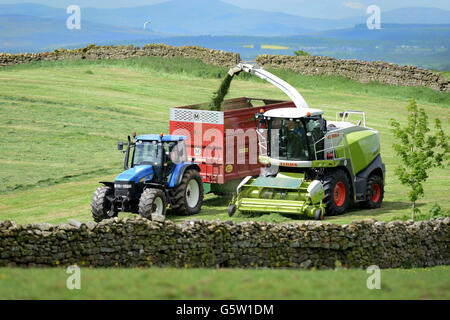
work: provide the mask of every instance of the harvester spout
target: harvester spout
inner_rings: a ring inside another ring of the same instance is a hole
[[[276,76],[259,66],[255,64],[240,63],[232,68],[227,73],[232,77],[242,71],[247,72],[269,82],[275,86],[283,91],[293,101],[297,108],[309,108],[309,107],[305,100],[299,92],[293,87],[289,84],[283,80]]]

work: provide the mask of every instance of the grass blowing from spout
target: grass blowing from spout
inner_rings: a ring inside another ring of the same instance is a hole
[[[231,83],[233,77],[228,74],[227,74],[225,78],[223,80],[219,88],[216,92],[214,92],[211,105],[210,110],[216,111],[220,111],[222,103],[229,90]]]

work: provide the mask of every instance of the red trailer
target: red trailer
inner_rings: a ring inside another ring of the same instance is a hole
[[[186,142],[187,154],[200,166],[202,179],[205,184],[205,192],[213,192],[217,194],[234,191],[243,177],[259,175],[262,165],[258,163],[257,158],[259,152],[257,144],[256,130],[257,122],[255,114],[278,108],[296,107],[294,103],[280,100],[241,97],[233,99],[224,100],[221,111],[204,110],[206,104],[199,104],[170,108],[170,134],[177,134],[187,136]]]

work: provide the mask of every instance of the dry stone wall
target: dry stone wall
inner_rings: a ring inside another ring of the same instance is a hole
[[[395,221],[388,223],[371,220],[356,221],[346,225],[340,225],[310,221],[302,223],[276,224],[250,221],[237,224],[232,222],[192,220],[176,224],[169,221],[162,223],[138,218],[116,218],[103,221],[97,224],[93,222],[81,223],[72,220],[69,224],[52,225],[48,224],[18,225],[9,221],[0,221],[0,266],[59,266],[75,264],[81,266],[104,267],[164,266],[183,267],[232,267],[335,268],[337,261],[345,267],[365,267],[375,264],[382,268],[409,267],[420,267],[450,264],[450,218],[442,218],[430,221],[406,222]]]
[[[345,77],[361,83],[376,82],[392,85],[406,86],[427,87],[439,91],[450,92],[450,81],[440,74],[430,70],[422,69],[412,66],[401,66],[391,63],[382,62],[382,61],[369,62],[358,60],[346,60],[317,56],[295,56],[273,55],[260,55],[255,59],[261,66],[268,67],[288,69],[304,75],[336,75]]]
[[[199,59],[207,64],[225,67],[229,67],[237,64],[240,60],[240,54],[210,49],[194,46],[175,47],[162,44],[149,44],[141,48],[130,45],[126,46],[100,46],[90,45],[84,48],[70,50],[64,49],[58,49],[51,52],[39,53],[10,54],[4,53],[0,53],[0,65],[4,66],[35,61],[69,60],[78,59],[96,60],[99,59],[126,59],[136,57],[145,57],[149,56],[158,57],[184,57],[188,58]]]

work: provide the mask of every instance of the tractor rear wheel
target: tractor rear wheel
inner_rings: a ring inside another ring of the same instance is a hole
[[[106,198],[109,196],[113,196],[113,192],[114,192],[112,188],[107,186],[101,186],[96,189],[92,198],[91,209],[92,216],[95,222],[99,222],[105,219],[111,218],[117,216],[117,212],[111,213],[111,202]]]
[[[371,175],[368,180],[367,184],[366,195],[366,200],[364,203],[364,207],[368,208],[369,209],[379,208],[380,207],[384,197],[384,185],[383,180],[380,176],[376,175]]]
[[[181,215],[191,215],[196,214],[200,212],[203,201],[204,194],[203,183],[200,174],[197,170],[193,169],[188,169],[184,174],[181,182],[172,192],[173,201],[171,206],[174,213]]]
[[[150,188],[144,190],[140,198],[139,205],[139,215],[147,219],[152,220],[152,214],[159,215],[165,217],[166,213],[167,203],[167,199],[164,191],[160,189],[154,189]]]
[[[346,212],[350,204],[351,200],[351,192],[349,183],[347,175],[343,170],[339,169],[337,170],[329,171],[326,176],[323,182],[325,194],[323,202],[326,206],[326,215],[331,216],[338,215],[342,214]]]

